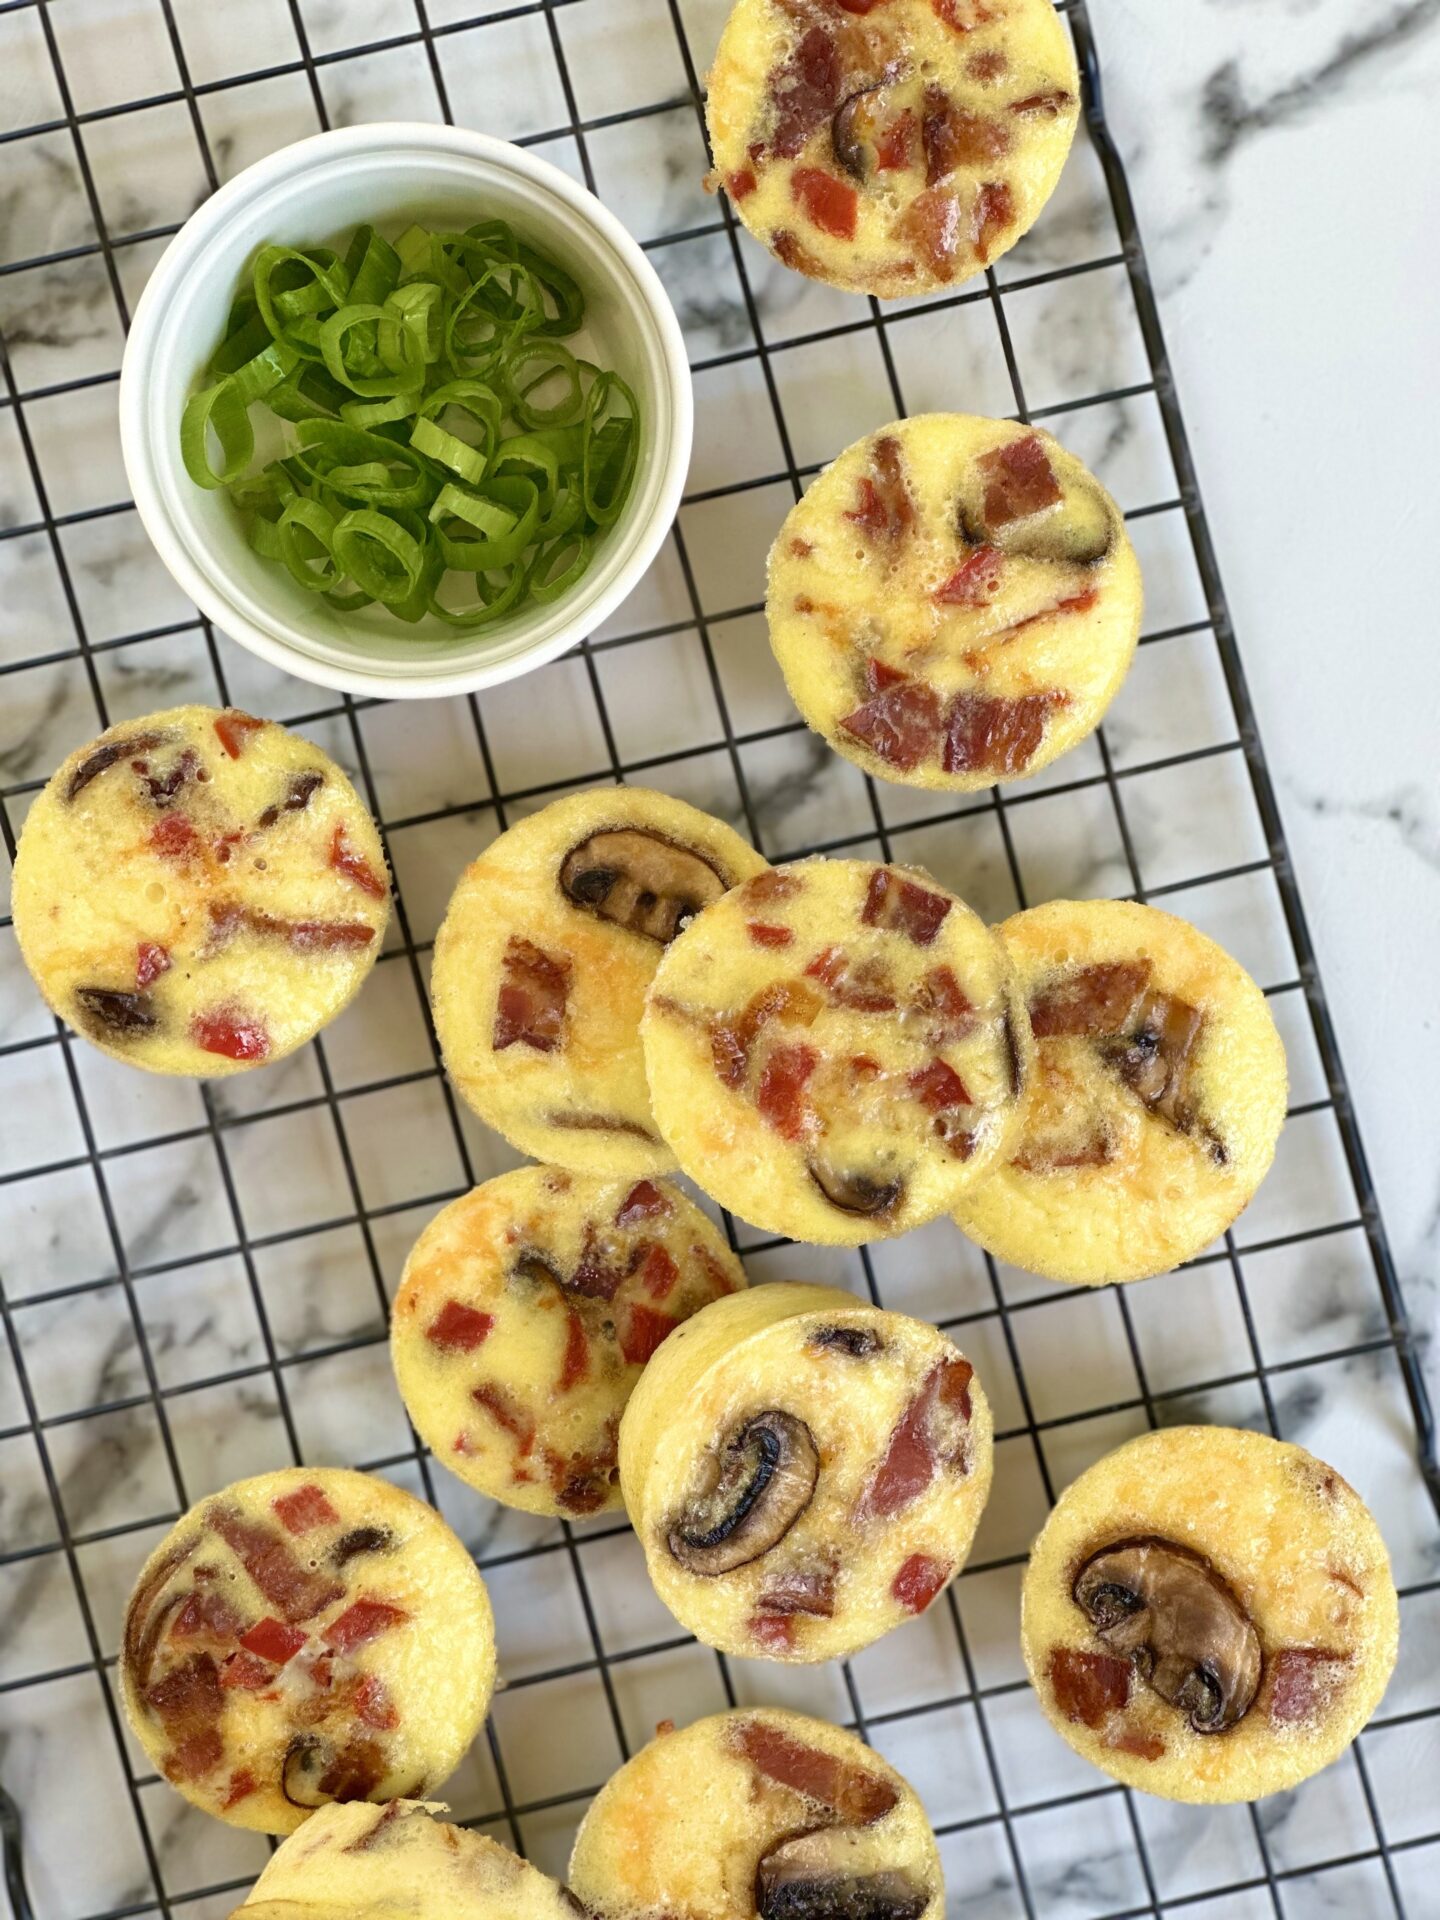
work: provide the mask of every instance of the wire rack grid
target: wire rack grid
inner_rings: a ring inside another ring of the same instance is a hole
[[[0,600],[19,606],[23,632],[0,617],[0,818],[8,861],[28,802],[62,752],[155,692],[255,705],[315,734],[361,781],[398,877],[394,936],[359,1007],[287,1071],[162,1099],[114,1074],[34,1006],[0,920],[0,1619],[0,1826],[10,1920],[226,1915],[264,1860],[264,1843],[207,1823],[150,1774],[118,1715],[113,1685],[119,1601],[142,1558],[181,1509],[224,1480],[287,1460],[363,1464],[425,1494],[461,1529],[492,1585],[506,1678],[484,1740],[449,1791],[457,1813],[559,1872],[586,1799],[657,1721],[763,1698],[847,1720],[913,1777],[939,1831],[955,1911],[991,1920],[1114,1920],[1186,1909],[1225,1915],[1412,1914],[1440,1829],[1404,1783],[1440,1720],[1440,1692],[1413,1677],[1347,1759],[1278,1810],[1179,1810],[1129,1794],[1060,1753],[1023,1683],[1014,1646],[1014,1601],[1026,1544],[1061,1484],[1128,1433],[1188,1418],[1229,1419],[1293,1437],[1354,1433],[1329,1410],[1362,1394],[1391,1443],[1395,1522],[1417,1536],[1401,1563],[1407,1623],[1423,1634],[1440,1624],[1431,1502],[1440,1503],[1432,1423],[1244,684],[1124,173],[1106,122],[1084,0],[1065,6],[1086,76],[1085,202],[1057,259],[1026,245],[975,289],[882,312],[876,303],[797,294],[717,203],[671,196],[644,242],[677,294],[701,399],[698,464],[655,587],[527,690],[406,712],[267,679],[190,609],[131,597],[134,508],[120,496],[75,500],[61,448],[73,407],[113,411],[115,366],[56,367],[14,289],[41,284],[63,303],[86,295],[95,338],[119,338],[145,266],[179,221],[146,217],[113,190],[115,123],[175,115],[210,191],[245,158],[215,112],[293,86],[294,132],[338,116],[334,81],[428,77],[434,113],[463,118],[467,78],[454,57],[520,43],[551,104],[517,129],[643,225],[612,181],[616,137],[663,125],[665,178],[701,151],[700,76],[723,8],[717,0],[379,0],[264,0],[273,25],[207,80],[192,71],[208,0],[136,0],[175,83],[77,104],[86,37],[130,27],[125,0],[0,0],[0,70],[29,50],[44,111],[0,128],[0,480],[9,453],[19,505],[0,492]],[[996,1491],[970,1567],[933,1615],[842,1668],[784,1673],[707,1654],[658,1612],[623,1524],[550,1525],[498,1512],[436,1472],[401,1416],[385,1371],[386,1300],[406,1245],[432,1210],[509,1159],[457,1106],[440,1070],[424,989],[432,933],[450,881],[480,840],[573,785],[635,778],[681,791],[737,821],[770,856],[844,850],[924,861],[990,913],[1080,890],[1166,900],[1229,940],[1266,983],[1298,1072],[1279,1193],[1176,1281],[1080,1298],[997,1267],[944,1228],[842,1259],[728,1230],[756,1279],[814,1272],[941,1321],[979,1361],[999,1417]],[[854,434],[935,400],[934,368],[955,360],[953,404],[1051,421],[1120,491],[1163,605],[1128,688],[1096,742],[1036,783],[941,811],[824,760],[766,673],[757,594],[743,596],[785,503]],[[42,148],[82,210],[76,228],[36,248],[8,184]],[[584,49],[622,63],[641,42],[665,54],[650,100],[609,109]],[[1110,378],[1084,380],[1105,326],[1134,332],[1132,356],[1099,355]],[[706,447],[732,408],[746,442],[743,471]],[[1080,339],[1068,384],[1043,357],[1044,336]],[[428,783],[403,772],[443,746],[452,764]],[[1324,1311],[1298,1310],[1317,1263],[1325,1272]],[[1220,792],[1231,826],[1194,853]],[[659,707],[696,715],[670,739]],[[1173,1300],[1194,1316],[1177,1353]]]

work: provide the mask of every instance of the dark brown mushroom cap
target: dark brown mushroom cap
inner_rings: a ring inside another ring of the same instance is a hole
[[[828,1201],[840,1211],[864,1217],[876,1217],[892,1212],[900,1203],[905,1193],[905,1181],[898,1177],[877,1177],[861,1171],[841,1168],[818,1156],[809,1160],[807,1169],[811,1179]]]
[[[837,165],[858,183],[864,184],[870,175],[874,163],[872,115],[880,89],[879,84],[860,88],[843,100],[833,116],[831,127],[832,148]]]
[[[755,1905],[761,1920],[918,1920],[931,1900],[931,1891],[916,1873],[906,1867],[864,1872],[856,1860],[858,1844],[854,1831],[828,1826],[782,1840],[762,1855],[756,1873]]]
[[[730,884],[703,855],[644,828],[628,827],[597,832],[570,850],[560,867],[559,885],[573,905],[661,944],[668,944],[702,909],[726,893]]]
[[[281,1790],[286,1800],[298,1807],[313,1809],[327,1803],[332,1796],[320,1785],[334,1766],[335,1754],[330,1743],[316,1733],[304,1733],[292,1738],[285,1752],[281,1770]]]
[[[1257,1630],[1227,1583],[1199,1554],[1161,1538],[1119,1542],[1092,1555],[1079,1570],[1072,1595],[1094,1624],[1099,1639],[1111,1652],[1128,1658],[1154,1692],[1187,1717],[1197,1733],[1219,1733],[1238,1723],[1256,1698],[1264,1664]]]
[[[701,1483],[667,1533],[669,1553],[688,1571],[708,1578],[724,1574],[761,1558],[787,1534],[810,1503],[818,1479],[819,1454],[809,1428],[798,1417],[775,1409],[753,1416],[723,1438],[706,1459]]]

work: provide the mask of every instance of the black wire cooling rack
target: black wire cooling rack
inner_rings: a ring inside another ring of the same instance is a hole
[[[1146,634],[1145,646],[1212,635],[1237,724],[1227,742],[1120,768],[1102,731],[1098,772],[1046,790],[1109,797],[1132,897],[1150,899],[1261,874],[1272,876],[1299,970],[1268,990],[1302,998],[1323,1072],[1324,1094],[1291,1114],[1332,1113],[1358,1205],[1354,1215],[1238,1247],[1233,1235],[1198,1264],[1229,1268],[1244,1320],[1241,1364],[1181,1392],[1152,1390],[1130,1300],[1116,1292],[1139,1394],[1049,1418],[1032,1401],[1016,1322],[1059,1294],[1013,1295],[987,1260],[988,1303],[943,1325],[991,1324],[1013,1370],[1022,1418],[1004,1438],[1030,1452],[1047,1502],[1056,1490],[1044,1442],[1076,1420],[1128,1415],[1159,1426],[1206,1391],[1252,1387],[1271,1432],[1283,1429],[1276,1397],[1297,1360],[1266,1361],[1245,1279],[1244,1260],[1339,1234],[1362,1235],[1383,1315],[1368,1337],[1329,1346],[1302,1364],[1394,1358],[1415,1421],[1420,1472],[1440,1511],[1434,1426],[1318,972],[1224,596],[1123,166],[1106,123],[1094,39],[1084,0],[1064,6],[1082,62],[1088,134],[1107,186],[1121,248],[1089,260],[984,283],[931,306],[938,313],[989,307],[1020,419],[1151,396],[1159,411],[1179,494],[1131,515],[1174,514],[1182,519],[1204,591],[1204,617]],[[333,1127],[352,1213],[286,1234],[249,1231],[231,1160],[237,1129],[248,1123],[205,1089],[202,1127],[120,1145],[101,1145],[71,1035],[56,1029],[0,1047],[0,1063],[37,1048],[58,1049],[84,1150],[69,1159],[0,1173],[0,1187],[73,1167],[91,1168],[144,1384],[135,1392],[61,1415],[43,1415],[27,1365],[20,1306],[0,1288],[0,1313],[26,1419],[0,1437],[33,1436],[49,1512],[42,1541],[0,1540],[0,1577],[59,1556],[72,1586],[88,1652],[70,1665],[0,1681],[0,1767],[21,1790],[5,1759],[37,1689],[84,1678],[92,1685],[83,1737],[114,1750],[138,1837],[143,1882],[102,1906],[63,1909],[65,1920],[225,1913],[248,1882],[201,1874],[171,1885],[142,1766],[128,1746],[111,1688],[114,1630],[87,1590],[82,1557],[96,1545],[134,1537],[133,1563],[200,1488],[187,1485],[171,1422],[176,1400],[201,1388],[260,1381],[273,1393],[289,1459],[305,1457],[295,1411],[295,1367],[316,1357],[285,1352],[269,1318],[257,1260],[271,1247],[343,1224],[358,1227],[381,1325],[387,1300],[378,1232],[399,1206],[368,1204],[348,1120],[354,1099],[426,1081],[442,1104],[467,1187],[476,1162],[430,1035],[428,1063],[414,1072],[339,1088],[322,1039],[313,1049],[321,1090],[267,1112],[322,1111]],[[1249,1809],[1255,1868],[1187,1891],[1161,1869],[1134,1795],[1095,1776],[1077,1791],[1032,1798],[1002,1771],[996,1722],[1024,1684],[982,1674],[966,1605],[967,1583],[1022,1564],[1017,1552],[975,1562],[946,1600],[961,1679],[917,1703],[866,1708],[866,1680],[843,1668],[850,1720],[881,1746],[908,1720],[961,1708],[973,1716],[991,1804],[936,1823],[946,1849],[995,1844],[992,1881],[963,1911],[1044,1920],[1053,1912],[1115,1920],[1188,1908],[1296,1919],[1306,1876],[1365,1869],[1364,1891],[1322,1899],[1325,1913],[1405,1914],[1403,1854],[1440,1841],[1440,1813],[1400,1838],[1387,1836],[1362,1743],[1352,1751],[1369,1834],[1331,1858],[1323,1846],[1300,1867],[1278,1862],[1259,1814]],[[322,75],[337,62],[405,48],[428,61],[441,112],[452,117],[443,44],[452,34],[522,18],[544,26],[564,93],[565,121],[525,144],[569,134],[587,183],[597,185],[590,144],[605,131],[651,114],[700,112],[700,68],[710,49],[690,44],[687,0],[652,0],[656,31],[674,30],[689,91],[651,106],[586,121],[567,65],[562,16],[608,0],[546,0],[433,23],[425,0],[392,0],[383,37],[315,52],[301,0],[285,0],[298,53],[197,86],[185,59],[184,0],[156,0],[180,84],[146,98],[77,112],[52,0],[0,0],[0,21],[25,13],[44,39],[61,113],[0,136],[0,189],[15,142],[66,136],[96,237],[37,257],[5,260],[5,195],[0,191],[0,278],[96,259],[122,326],[129,323],[124,257],[177,229],[109,232],[89,146],[98,123],[159,106],[184,110],[211,190],[221,175],[201,105],[213,94],[289,75],[305,84],[321,127],[330,124]],[[195,1382],[163,1383],[136,1284],[185,1262],[134,1260],[116,1204],[130,1154],[178,1148],[199,1137],[214,1148],[231,1230],[225,1253],[237,1260],[263,1339],[263,1360]],[[74,643],[0,665],[0,712],[12,672],[63,663],[86,681],[100,724],[109,724],[103,659],[141,642],[190,635],[227,699],[227,653],[202,618],[92,639],[63,535],[69,528],[134,511],[128,501],[54,512],[27,409],[90,387],[113,388],[118,369],[25,391],[0,330],[0,427],[12,420],[39,515],[0,530],[0,578],[8,541],[39,540],[57,580]],[[1031,408],[1007,301],[1028,290],[1107,270],[1124,273],[1148,360],[1148,378],[1057,406]],[[1228,755],[1242,763],[1266,851],[1258,859],[1147,887],[1135,831],[1136,777]],[[635,1665],[691,1645],[683,1636],[607,1648],[591,1555],[626,1532],[613,1522],[562,1528],[518,1548],[476,1553],[490,1577],[528,1566],[547,1583],[571,1575],[589,1646],[584,1656],[513,1678],[507,1691],[598,1683],[618,1759],[636,1744],[620,1693]],[[72,1524],[55,1449],[67,1424],[138,1410],[154,1420],[174,1498],[160,1512],[89,1532]],[[730,257],[750,338],[702,363],[705,371],[748,362],[764,386],[784,458],[780,471],[690,496],[687,507],[779,482],[797,496],[813,467],[797,460],[776,369],[783,347],[767,337],[752,250],[722,199],[709,220],[648,243],[658,261],[665,247],[710,238]],[[673,547],[721,730],[702,750],[728,760],[740,819],[767,844],[746,752],[801,730],[797,722],[745,732],[731,720],[725,669],[729,624],[759,607],[714,607],[694,561],[692,524],[682,509]],[[1078,1895],[1038,1869],[1029,1836],[1037,1819],[1079,1805],[1086,1821],[1107,1801],[1121,1807],[1136,1899]],[[486,1731],[496,1797],[470,1813],[522,1851],[551,1816],[573,1822],[598,1784],[526,1795],[508,1763],[515,1722]],[[604,655],[672,634],[668,625],[594,639],[581,650],[606,756],[590,777],[665,783],[667,770],[703,751],[625,757],[605,701]],[[1023,788],[924,817],[923,828],[958,833],[983,815],[997,830],[1015,900],[1027,901],[1015,821],[1029,801]],[[286,715],[295,725],[338,725],[386,839],[405,822],[385,818],[363,722],[371,703],[343,699]],[[890,315],[870,301],[841,323],[804,335],[804,345],[874,335],[897,415],[907,411]],[[885,797],[867,781],[864,832],[783,850],[787,857],[869,843],[899,858],[917,816],[889,817]],[[500,828],[512,809],[579,781],[532,782],[505,793],[486,726],[485,700],[465,706]],[[60,1920],[62,1908],[31,1906],[21,1866],[20,1815],[0,1788],[5,1887],[13,1920]],[[396,901],[400,941],[381,964],[407,969],[423,1008],[426,941],[417,937],[401,888]],[[13,857],[16,821],[41,778],[0,787],[5,850]],[[364,1465],[413,1475],[433,1499],[431,1463],[411,1437],[411,1449]],[[732,1704],[766,1683],[716,1658],[719,1686]],[[25,1304],[65,1305],[116,1279],[27,1293]],[[874,1298],[885,1298],[879,1260],[865,1253],[859,1267]],[[379,1331],[327,1348],[331,1357],[384,1340]],[[406,1212],[452,1198],[450,1187],[402,1202]],[[1391,1727],[1440,1715],[1431,1708],[1376,1724]],[[1405,1590],[1407,1601],[1440,1588],[1433,1580]]]

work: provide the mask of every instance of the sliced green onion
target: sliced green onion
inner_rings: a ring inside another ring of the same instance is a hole
[[[228,378],[192,396],[186,406],[181,423],[181,453],[188,475],[197,485],[209,489],[232,486],[244,477],[254,451],[254,436],[244,404],[237,395],[232,381]],[[220,447],[223,464],[219,469],[212,467],[207,436],[212,430]]]

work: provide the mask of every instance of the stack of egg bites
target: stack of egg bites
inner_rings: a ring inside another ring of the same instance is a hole
[[[938,1603],[969,1555],[992,1486],[993,1422],[981,1378],[943,1330],[822,1285],[748,1283],[716,1209],[774,1237],[854,1249],[948,1217],[995,1260],[1062,1285],[1094,1286],[1168,1274],[1225,1236],[1269,1169],[1287,1105],[1286,1058],[1263,994],[1233,958],[1187,922],[1135,901],[1049,902],[992,927],[921,869],[861,858],[770,864],[725,823],[659,791],[611,786],[562,798],[499,834],[459,878],[435,945],[431,999],[447,1074],[472,1110],[530,1161],[445,1206],[415,1242],[394,1300],[390,1347],[404,1406],[437,1461],[489,1498],[560,1520],[627,1511],[658,1595],[683,1627],[725,1654],[797,1664],[850,1656]],[[936,1920],[944,1898],[934,1838],[912,1789],[850,1733],[763,1707],[661,1731],[600,1793],[577,1838],[568,1891],[493,1843],[442,1821],[432,1799],[482,1725],[496,1672],[490,1602],[469,1554],[434,1511],[370,1475],[294,1469],[235,1484],[187,1513],[141,1571],[125,1620],[120,1676],[126,1711],[155,1766],[189,1799],[233,1824],[289,1836],[243,1908],[262,1920],[374,1915],[693,1915],[716,1920]],[[1238,1801],[1294,1786],[1341,1753],[1375,1710],[1396,1657],[1397,1598],[1376,1524],[1340,1475],[1296,1446],[1225,1428],[1152,1431],[1098,1461],[1065,1491],[1034,1547],[1022,1591],[1022,1647],[1041,1708],[1065,1740],[1114,1778],[1181,1801]],[[932,414],[883,427],[840,455],[789,514],[770,555],[767,613],[774,654],[806,723],[872,778],[965,795],[1038,772],[1093,731],[1125,678],[1141,627],[1142,580],[1119,508],[1073,454],[1027,424]],[[53,1011],[109,1055],[163,1074],[235,1074],[292,1053],[351,1002],[385,939],[390,885],[377,829],[339,767],[286,729],[233,710],[183,707],[122,725],[71,756],[30,810],[14,872],[20,950]],[[878,295],[940,291],[986,266],[1030,227],[1056,183],[1080,113],[1074,59],[1049,0],[738,0],[710,80],[715,175],[756,237],[800,273]]]

